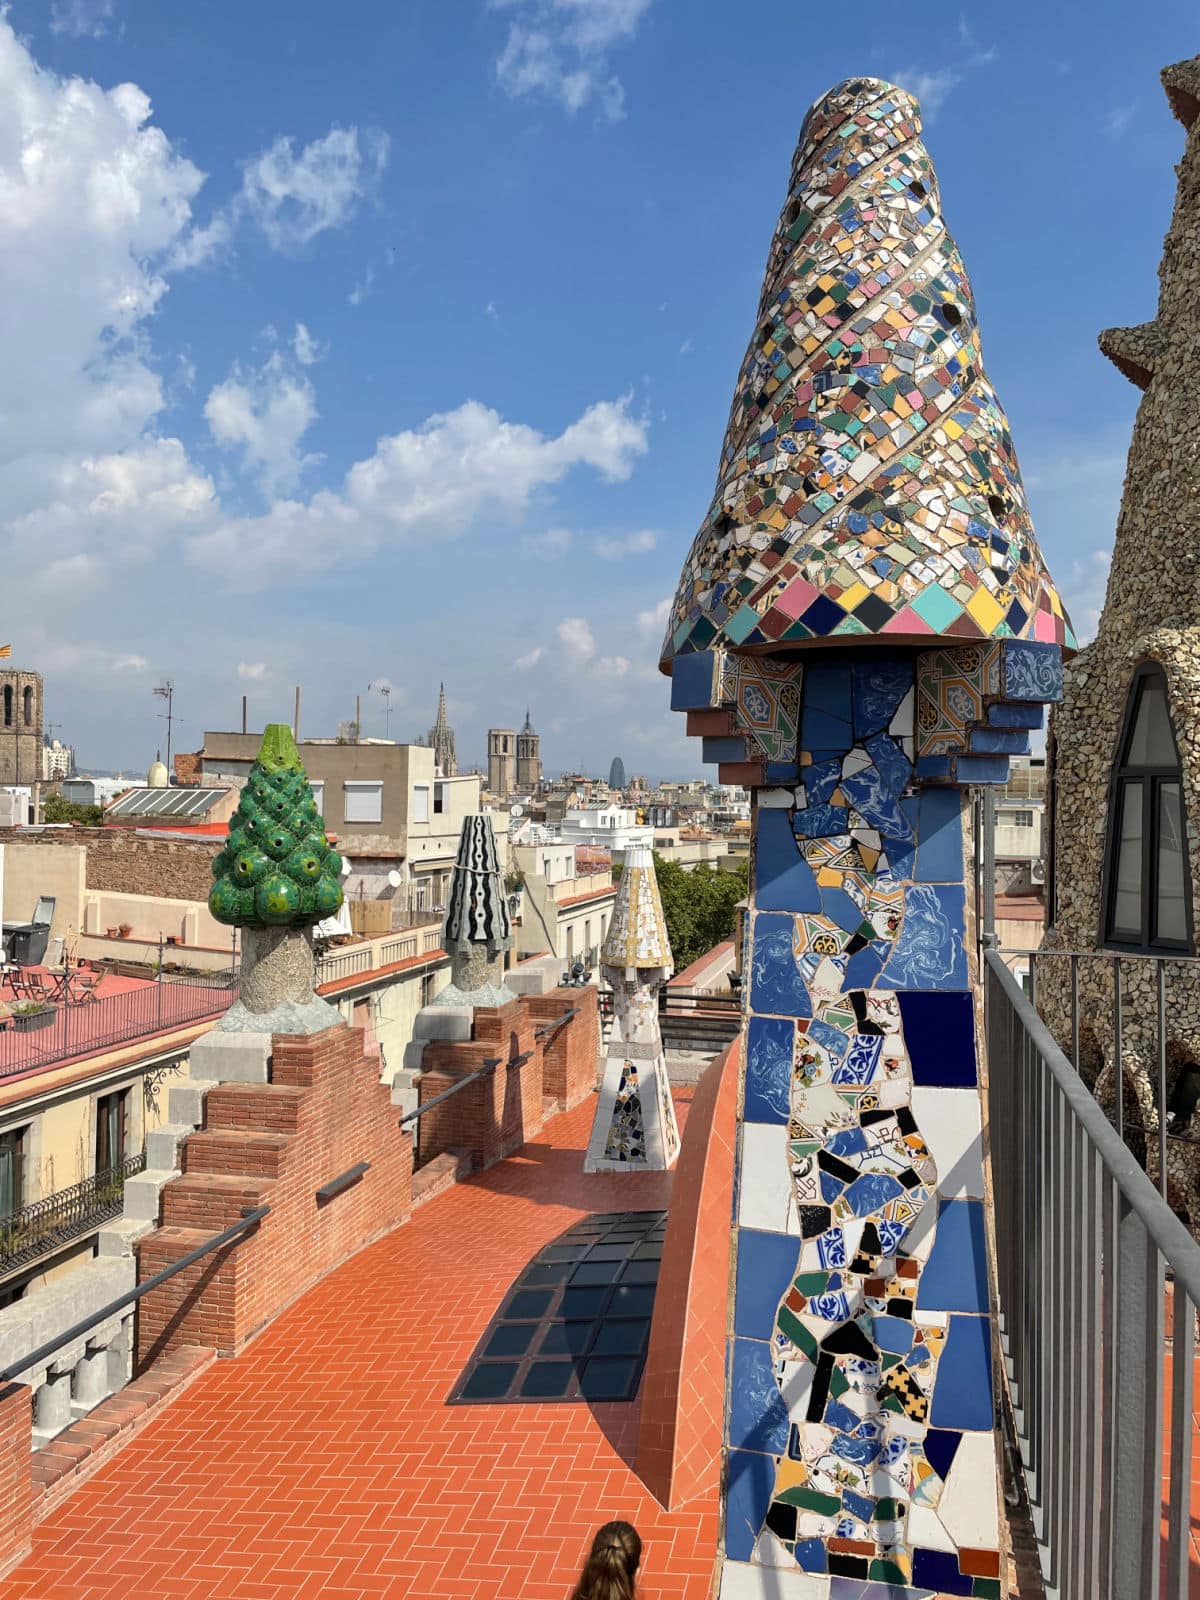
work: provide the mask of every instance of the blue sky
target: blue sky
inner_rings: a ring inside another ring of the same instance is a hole
[[[1097,353],[1098,328],[1150,318],[1182,137],[1158,84],[1159,68],[1200,48],[1194,4],[1009,4],[994,22],[900,7],[822,31],[795,9],[703,0],[429,0],[340,6],[283,0],[13,0],[0,29],[0,533],[0,642],[46,674],[47,713],[90,764],[144,766],[162,737],[152,686],[169,674],[177,684],[178,748],[196,748],[205,727],[234,726],[244,692],[256,722],[290,716],[293,683],[303,685],[305,732],[330,733],[363,694],[367,731],[383,733],[383,701],[367,684],[390,681],[393,736],[427,728],[444,677],[462,762],[482,760],[488,725],[516,725],[530,704],[548,765],[606,772],[612,756],[659,777],[700,770],[655,667],[665,603],[712,491],[721,436],[801,118],[815,96],[854,72],[890,77],[921,96],[944,203],[976,289],[987,366],[1009,413],[1043,550],[1085,635],[1100,604],[1136,393]]]

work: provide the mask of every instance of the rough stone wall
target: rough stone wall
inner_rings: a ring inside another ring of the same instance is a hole
[[[1144,393],[1134,427],[1105,603],[1095,640],[1069,665],[1063,699],[1052,720],[1055,914],[1038,977],[1041,1008],[1064,1049],[1072,1044],[1069,961],[1053,951],[1097,951],[1103,946],[1102,902],[1111,777],[1133,672],[1147,659],[1162,664],[1181,765],[1193,911],[1200,907],[1200,662],[1200,120],[1200,63],[1200,56],[1163,73],[1172,106],[1188,130],[1173,218],[1162,258],[1157,317],[1141,327],[1109,329],[1100,336],[1101,348]],[[1152,1177],[1158,1178],[1156,962],[1122,962],[1125,1121]],[[1115,1108],[1112,962],[1087,958],[1079,963],[1080,1068],[1111,1113]],[[1181,1064],[1200,1061],[1200,973],[1179,961],[1167,965],[1168,1096]],[[1200,1225],[1200,1166],[1188,1146],[1173,1144],[1168,1157],[1174,1203]]]
[[[50,849],[61,849],[64,844],[87,847],[85,888],[119,893],[155,896],[171,899],[206,901],[212,884],[211,861],[223,840],[206,836],[188,840],[138,838],[130,832],[109,828],[73,828],[66,836],[60,829],[39,833],[26,830],[0,829],[0,842]]]
[[[412,1139],[400,1130],[388,1087],[377,1083],[377,1058],[365,1055],[361,1031],[340,1025],[318,1035],[274,1037],[270,1084],[223,1084],[207,1094],[205,1130],[190,1136],[183,1147],[183,1174],[162,1190],[162,1225],[138,1246],[139,1278],[144,1280],[217,1232],[238,1221],[243,1208],[269,1204],[272,1212],[254,1231],[224,1251],[201,1260],[143,1298],[138,1319],[138,1368],[171,1349],[200,1344],[230,1354],[307,1288],[371,1240],[407,1218],[411,1203]],[[364,1160],[371,1168],[355,1184],[323,1203],[315,1191]]]

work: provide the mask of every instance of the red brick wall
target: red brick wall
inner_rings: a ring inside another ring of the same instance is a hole
[[[378,1059],[365,1056],[361,1031],[340,1025],[313,1036],[275,1036],[270,1084],[222,1084],[206,1097],[206,1129],[189,1137],[183,1149],[183,1175],[166,1186],[162,1196],[162,1225],[138,1246],[139,1278],[143,1280],[239,1219],[243,1208],[269,1204],[272,1213],[250,1234],[183,1271],[141,1300],[138,1319],[139,1370],[170,1349],[205,1345],[225,1354],[233,1352],[302,1292],[372,1239],[406,1219],[411,1208],[412,1140],[398,1128],[400,1112],[390,1104],[390,1089],[378,1083]],[[354,1185],[319,1206],[315,1190],[364,1160],[371,1169]]]
[[[543,1040],[543,1092],[546,1097],[555,1101],[559,1110],[572,1109],[595,1090],[599,1038],[598,989],[589,986],[581,989],[557,989],[545,995],[527,997],[522,1001],[537,1029],[552,1022],[569,1010],[576,1009],[578,1014]]]
[[[0,1576],[29,1551],[32,1535],[32,1432],[31,1391],[26,1385],[8,1385],[0,1388]]]
[[[503,1007],[476,1010],[472,1042],[431,1042],[425,1047],[418,1089],[420,1104],[425,1104],[489,1060],[499,1057],[502,1065],[421,1118],[419,1144],[422,1165],[451,1149],[469,1149],[475,1170],[488,1167],[512,1153],[541,1129],[543,1118],[543,1071],[541,1046],[536,1042],[534,1021],[521,1001],[515,1001]],[[530,1058],[520,1066],[511,1067],[506,1064],[526,1053]]]
[[[673,1186],[642,1392],[643,1398],[638,1437],[637,1472],[660,1504],[671,1510],[715,1484],[723,1434],[725,1351],[728,1300],[739,1045],[735,1040],[701,1077],[688,1117]]]

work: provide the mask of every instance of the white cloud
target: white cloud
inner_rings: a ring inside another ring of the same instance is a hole
[[[694,352],[695,347],[693,338],[689,336],[680,344],[679,354],[685,356],[689,355]]]
[[[546,557],[556,557],[564,555],[572,546],[573,536],[570,530],[562,527],[554,527],[540,533],[527,535],[522,538],[522,548],[530,553]]]
[[[244,470],[255,473],[264,492],[270,496],[295,489],[304,468],[320,458],[300,453],[299,442],[317,415],[315,392],[307,377],[290,371],[278,350],[259,369],[247,371],[236,365],[228,378],[210,392],[203,412],[218,445],[241,452]]]
[[[52,0],[50,27],[52,32],[73,37],[101,37],[107,32],[115,14],[115,0]]]
[[[641,632],[657,635],[662,633],[667,624],[672,604],[672,596],[667,596],[655,603],[653,607],[637,612],[637,626]]]
[[[343,225],[355,214],[360,201],[372,190],[386,166],[389,150],[388,136],[377,129],[364,129],[361,150],[358,128],[333,128],[322,138],[314,140],[295,155],[291,137],[279,135],[271,146],[245,164],[240,201],[275,248],[288,251],[302,247],[323,231]]]
[[[268,672],[267,664],[261,661],[256,662],[239,662],[237,666],[237,676],[244,681],[259,681],[265,678]]]
[[[1105,131],[1114,138],[1119,138],[1126,130],[1136,115],[1137,107],[1136,102],[1129,102],[1115,107],[1110,111],[1105,119]]]
[[[610,50],[633,37],[652,0],[489,0],[489,8],[513,13],[505,44],[495,64],[497,80],[511,98],[541,94],[559,102],[572,114],[595,101],[602,116],[613,122],[624,117],[624,89],[609,65]]]
[[[541,661],[545,653],[543,647],[537,646],[528,653],[517,658],[513,663],[513,669],[517,671],[529,671],[536,667]]]
[[[658,541],[658,534],[651,530],[641,530],[619,538],[598,538],[595,542],[593,548],[596,554],[606,560],[620,560],[632,555],[644,554],[654,549]]]
[[[295,327],[291,346],[296,359],[303,367],[321,361],[328,352],[328,345],[323,344],[312,335],[304,323],[298,322]]]
[[[920,103],[924,120],[932,123],[949,93],[960,84],[969,70],[994,63],[998,57],[996,46],[981,46],[976,39],[966,16],[961,13],[958,19],[956,44],[950,48],[946,61],[934,67],[922,67],[914,64],[894,76],[893,81],[915,96]]]
[[[350,468],[339,491],[321,489],[307,501],[278,500],[261,517],[232,520],[192,541],[189,555],[199,565],[221,568],[236,555],[239,584],[274,579],[282,569],[297,577],[329,568],[350,553],[361,560],[379,548],[417,539],[443,540],[459,536],[482,518],[517,522],[541,489],[559,482],[576,466],[590,466],[609,482],[628,478],[635,458],[646,450],[646,426],[629,414],[627,398],[594,404],[555,438],[526,425],[508,422],[479,402],[469,400],[452,412],[432,416],[422,426],[380,439],[373,454]]]
[[[1072,562],[1069,573],[1059,585],[1078,638],[1081,644],[1090,641],[1095,635],[1106,595],[1111,559],[1111,550],[1095,549]]]
[[[190,228],[173,247],[165,259],[164,267],[167,272],[183,271],[206,265],[225,251],[232,241],[233,227],[230,215],[224,211],[218,211],[205,225]]]
[[[566,617],[556,627],[556,637],[569,665],[578,667],[588,664],[596,654],[595,639],[590,625],[583,617]]]
[[[348,303],[356,307],[363,303],[371,292],[376,276],[374,266],[368,265],[363,278],[355,284],[347,296]]]

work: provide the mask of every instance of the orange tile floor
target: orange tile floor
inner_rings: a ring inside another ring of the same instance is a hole
[[[658,1208],[668,1203],[671,1175],[584,1176],[581,1163],[595,1103],[591,1098],[575,1111],[558,1117],[514,1158],[428,1202],[410,1222],[362,1253],[307,1294],[235,1359],[218,1362],[36,1529],[33,1555],[0,1584],[0,1595],[161,1600],[275,1600],[316,1594],[330,1600],[383,1596],[420,1600],[565,1600],[594,1527],[612,1515],[632,1519],[645,1538],[644,1592],[658,1600],[707,1600],[717,1536],[715,1488],[672,1515],[660,1510],[629,1466],[636,1405],[445,1406],[444,1399],[507,1288],[535,1252],[586,1212]]]

